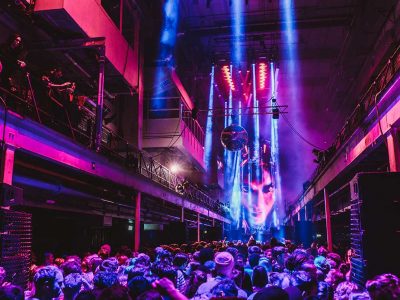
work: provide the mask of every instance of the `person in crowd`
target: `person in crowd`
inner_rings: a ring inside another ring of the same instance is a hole
[[[49,252],[45,252],[44,255],[44,264],[45,266],[54,265],[54,257],[53,253]]]
[[[25,291],[25,299],[89,300],[110,299],[135,300],[148,299],[195,300],[218,299],[244,299],[255,300],[259,299],[356,300],[386,300],[399,299],[400,295],[399,279],[394,274],[382,274],[368,281],[366,286],[359,286],[344,277],[349,273],[348,264],[337,254],[315,245],[321,255],[313,257],[310,250],[289,241],[282,243],[273,240],[269,243],[261,243],[251,239],[248,243],[240,241],[226,241],[200,242],[182,245],[175,244],[159,246],[155,250],[148,249],[129,258],[129,250],[120,248],[115,256],[111,256],[111,247],[107,244],[102,246],[97,254],[85,253],[82,260],[78,255],[66,256],[63,264],[54,263],[54,256],[47,259],[42,266],[31,268],[32,276],[30,280],[34,287]],[[20,299],[19,289],[6,289],[10,283],[0,288],[0,299]],[[4,280],[5,276],[4,269],[0,268],[0,280]],[[339,249],[337,253],[346,253]]]
[[[289,300],[289,296],[287,292],[280,288],[275,286],[270,286],[272,287],[266,287],[257,292],[254,297],[253,300]]]
[[[196,296],[201,296],[204,294],[209,294],[214,286],[224,279],[230,279],[233,277],[234,263],[234,258],[230,253],[226,252],[220,252],[216,254],[214,259],[215,265],[215,270],[216,276],[210,278],[207,282],[200,285],[196,293]],[[238,296],[246,298],[247,296],[246,292],[238,288]]]
[[[53,298],[57,298],[62,295],[62,290],[64,286],[64,278],[62,273],[57,267],[53,266],[46,266],[38,269],[35,274],[33,279],[35,291],[34,296],[30,299],[34,300],[38,299],[39,300],[52,300]]]
[[[64,287],[63,291],[64,295],[64,300],[74,300],[76,296],[77,296],[81,289],[83,284],[83,279],[81,274],[77,273],[72,273],[66,276],[65,275],[64,283]]]
[[[0,287],[0,300],[24,300],[24,293],[22,289],[20,287],[13,285],[10,284],[10,285]]]
[[[375,277],[371,280],[367,281],[366,288],[372,300],[400,299],[400,285],[399,278],[392,274],[383,274]]]
[[[0,59],[2,67],[2,70],[0,74],[1,81],[0,84],[11,92],[22,96],[26,88],[26,81],[23,76],[24,76],[24,70],[26,67],[26,63],[25,61],[27,53],[24,48],[22,36],[18,33],[12,34],[4,45],[0,46]]]
[[[248,298],[248,300],[252,300],[257,292],[258,292],[268,284],[268,277],[267,272],[265,268],[261,266],[255,266],[253,270],[252,278],[253,292]]]

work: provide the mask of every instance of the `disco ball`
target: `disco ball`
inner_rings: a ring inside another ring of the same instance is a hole
[[[232,124],[224,129],[221,134],[221,142],[222,144],[227,150],[232,151],[239,151],[243,149],[244,148],[248,141],[248,135],[246,130],[242,127],[238,125]]]

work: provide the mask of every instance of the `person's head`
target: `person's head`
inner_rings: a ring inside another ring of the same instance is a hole
[[[199,259],[200,263],[204,265],[204,263],[208,261],[212,261],[214,257],[214,253],[212,248],[202,248],[199,252]]]
[[[39,268],[34,276],[33,280],[35,287],[35,294],[36,298],[43,299],[47,299],[56,298],[60,296],[64,286],[63,281],[63,276],[61,272],[57,267],[51,266],[44,266],[46,267]]]
[[[176,281],[177,272],[176,269],[171,265],[163,263],[157,263],[153,265],[151,269],[152,273],[158,277],[159,278],[163,278],[165,277],[172,281],[175,285]]]
[[[344,275],[339,271],[335,269],[331,269],[328,273],[325,279],[325,282],[329,283],[332,287],[334,289],[337,287],[340,282],[344,281]]]
[[[290,280],[291,280],[291,284],[292,286],[296,286],[300,291],[302,291],[303,296],[311,296],[317,293],[317,282],[315,278],[314,278],[308,273],[304,271],[296,271],[292,273]]]
[[[253,300],[289,300],[289,296],[287,292],[282,289],[282,288],[274,286],[270,286],[262,289],[258,292],[257,292],[253,298]]]
[[[98,252],[98,255],[103,259],[105,259],[109,257],[111,253],[111,246],[108,244],[103,244],[100,248]]]
[[[383,300],[400,299],[400,291],[399,278],[392,274],[383,274],[375,277],[371,280],[368,280],[366,284],[366,288],[372,300]]]
[[[291,284],[291,278],[289,274],[284,272],[282,273],[276,272],[273,272],[269,273],[269,282],[274,286],[280,287],[280,288],[284,289],[290,286]]]
[[[116,285],[118,285],[118,276],[116,273],[103,271],[100,271],[95,274],[93,281],[94,286],[98,289],[102,289],[110,287]]]
[[[231,277],[234,266],[234,259],[232,255],[230,253],[226,252],[218,252],[215,257],[214,259],[215,265],[215,270],[218,275],[221,275],[227,277]]]
[[[23,290],[19,287],[14,285],[7,285],[9,286],[4,286],[0,287],[0,300],[24,300],[24,294]]]
[[[243,185],[241,201],[243,206],[245,207],[248,212],[248,216],[250,224],[250,226],[257,225],[261,225],[265,223],[266,219],[272,208],[274,203],[272,180],[271,175],[267,167],[258,167],[261,168],[260,172],[252,172],[252,178],[248,179],[248,176],[245,176],[245,180]],[[255,240],[250,240],[249,245],[255,244]]]
[[[258,265],[260,258],[260,254],[256,253],[251,253],[253,254],[250,254],[248,258],[250,267],[253,268]]]
[[[361,291],[360,287],[356,284],[348,281],[343,281],[345,282],[341,282],[334,290],[334,298],[337,300],[348,300],[351,294],[356,292],[360,292]]]
[[[149,267],[151,263],[150,258],[149,256],[143,253],[140,253],[134,262],[135,266],[142,267]]]
[[[9,44],[11,49],[15,49],[22,48],[22,38],[20,34],[16,33],[12,35],[9,40],[10,41]]]
[[[151,286],[147,279],[142,276],[135,276],[137,277],[133,277],[128,283],[129,293],[132,299],[134,300],[141,294],[151,289]]]
[[[230,279],[225,279],[221,281],[211,289],[211,297],[236,297],[238,294],[238,289],[234,281]]]
[[[68,260],[61,265],[61,269],[63,273],[64,276],[66,276],[73,273],[82,273],[81,264],[74,260]]]
[[[261,256],[262,252],[262,251],[260,247],[258,246],[250,246],[248,249],[248,254],[250,255],[254,253],[260,254]]]
[[[81,289],[83,281],[81,274],[77,273],[72,273],[68,275],[67,275],[64,280],[64,290],[63,288],[64,295],[64,299],[74,299],[74,297],[78,294]]]
[[[296,251],[285,259],[285,266],[289,271],[293,271],[300,270],[303,263],[307,262],[308,258],[308,255],[303,251]]]
[[[163,264],[167,264],[171,265],[173,260],[173,258],[171,254],[172,253],[167,250],[163,250],[157,254],[156,262],[159,263]]]
[[[44,255],[44,264],[45,266],[49,265],[53,265],[54,263],[54,257],[53,253],[49,252],[45,252]]]
[[[327,254],[327,258],[334,261],[336,265],[337,268],[342,262],[342,260],[339,254],[332,252],[331,252]]]
[[[265,287],[268,282],[268,278],[266,269],[263,267],[261,266],[257,266],[253,268],[252,281],[252,285],[254,286],[252,287],[261,288]]]
[[[333,290],[331,286],[327,283],[323,281],[319,281],[321,282],[318,282],[318,286],[317,297],[316,295],[317,300],[333,300]]]
[[[325,257],[323,256],[317,256],[314,260],[314,264],[318,270],[322,272],[322,273],[326,275],[329,271],[330,270],[330,266],[327,261]]]
[[[185,253],[181,253],[181,252],[176,254],[173,260],[173,265],[179,268],[185,268],[188,262],[188,257]]]
[[[100,264],[99,269],[100,271],[113,272],[117,272],[119,265],[118,261],[115,257],[111,257],[102,261],[101,266]]]

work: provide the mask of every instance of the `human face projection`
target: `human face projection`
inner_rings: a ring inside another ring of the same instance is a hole
[[[264,225],[267,217],[271,211],[274,203],[274,190],[272,186],[272,182],[270,172],[266,169],[261,167],[261,180],[254,179],[247,184],[246,184],[242,191],[242,205],[246,208],[250,226],[260,226]]]

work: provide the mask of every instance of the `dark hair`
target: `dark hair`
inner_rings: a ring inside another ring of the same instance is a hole
[[[291,285],[295,286],[302,291],[309,293],[311,292],[314,286],[316,286],[317,282],[308,272],[302,271],[297,271],[293,272],[290,279],[291,283]]]
[[[61,267],[61,268],[63,271],[64,276],[66,276],[72,273],[82,273],[81,266],[77,261],[73,260],[69,261],[67,261],[62,264]]]
[[[279,287],[273,286],[269,287],[267,287],[262,289],[258,292],[254,296],[253,300],[266,300],[264,299],[273,300],[289,300],[289,296],[288,293]]]
[[[321,282],[318,282],[318,290],[316,298],[318,300],[333,300],[333,290],[329,284],[323,281],[319,281]]]
[[[234,281],[230,279],[225,279],[221,281],[211,289],[211,293],[212,297],[236,297],[238,294],[238,290]]]
[[[154,264],[151,269],[152,273],[160,278],[161,278],[165,277],[169,279],[173,282],[176,283],[176,276],[177,276],[175,268],[173,266],[163,263],[157,263],[159,264]]]
[[[129,293],[131,297],[133,300],[135,299],[141,294],[151,289],[151,286],[147,279],[142,276],[135,276],[137,277],[133,277],[128,283]]]
[[[118,261],[115,257],[111,257],[104,260],[99,267],[99,270],[102,271],[113,272],[117,272],[119,266]]]
[[[93,281],[94,286],[101,289],[110,287],[118,284],[118,275],[115,273],[103,271],[100,271],[95,274]]]
[[[108,288],[107,288],[102,291],[98,298],[98,300],[131,300],[130,296],[129,295],[128,290],[126,287],[120,286],[113,286]]]
[[[368,280],[366,284],[366,288],[372,300],[386,300],[397,299],[400,297],[400,293],[399,278],[392,274],[383,274],[375,277],[371,280]]]
[[[253,253],[249,255],[248,259],[250,267],[253,268],[258,265],[260,258],[260,254],[257,253]]]
[[[174,258],[173,261],[173,265],[179,267],[180,267],[184,265],[188,262],[188,256],[184,253],[177,253]]]
[[[199,251],[199,261],[202,265],[206,262],[209,261],[213,261],[214,257],[214,254],[213,249],[209,248],[204,248]]]
[[[39,268],[35,274],[33,279],[35,284],[36,289],[38,289],[38,287],[41,287],[45,284],[52,284],[55,282],[56,276],[59,272],[61,275],[61,271],[56,267],[52,266],[44,266],[46,267]]]
[[[308,256],[305,252],[301,251],[295,251],[292,255],[288,256],[285,262],[285,267],[290,271],[295,271],[300,269],[303,263],[307,262],[308,258]]]
[[[268,282],[268,278],[267,273],[265,268],[261,266],[257,266],[253,268],[252,281],[252,285],[259,288],[265,287]]]
[[[6,286],[0,287],[0,300],[24,300],[24,294],[23,290],[19,287],[14,285],[8,285],[10,286]]]

